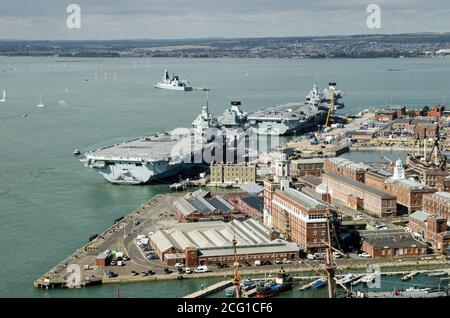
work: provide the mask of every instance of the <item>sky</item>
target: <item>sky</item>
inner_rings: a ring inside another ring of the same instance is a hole
[[[114,39],[169,39],[219,37],[255,37],[340,35],[382,33],[387,34],[417,32],[450,32],[450,0],[254,0],[87,0],[0,0],[0,39],[41,40],[91,40]],[[381,10],[381,28],[375,29],[368,28],[366,22],[369,15],[366,11],[368,4],[378,4]],[[81,10],[81,28],[68,28],[66,21],[70,14],[65,11],[70,4],[78,4]]]

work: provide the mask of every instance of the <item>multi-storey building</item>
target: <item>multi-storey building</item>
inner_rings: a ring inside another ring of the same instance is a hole
[[[271,211],[272,227],[291,241],[299,244],[306,252],[324,250],[328,237],[328,218],[329,212],[326,204],[313,198],[305,193],[292,188],[282,186],[280,189],[275,189],[272,198],[270,206]]]
[[[450,202],[450,192],[434,192],[436,193],[428,194],[423,196],[423,211],[430,214],[434,215],[441,216],[449,220]]]
[[[401,160],[397,160],[393,175],[386,171],[382,170],[366,172],[365,181],[366,185],[396,197],[397,199],[397,204],[401,205],[408,213],[422,208],[422,198],[424,194],[432,193],[436,191],[434,188],[418,182],[412,179],[405,178],[405,175]]]
[[[323,183],[329,194],[332,200],[337,200],[346,205],[356,210],[362,209],[371,214],[381,217],[397,216],[397,210],[396,197],[371,187],[363,183],[354,180],[334,172],[330,172],[323,174]]]
[[[308,175],[319,176],[321,176],[323,169],[325,159],[321,158],[310,158],[306,159],[302,159],[292,160],[291,163],[291,175],[296,177]]]
[[[257,176],[256,169],[256,165],[244,163],[243,164],[223,163],[215,164],[211,163],[210,168],[210,184],[234,184],[255,183]]]
[[[336,173],[356,181],[364,183],[365,177],[366,172],[370,170],[370,166],[366,165],[362,163],[358,163],[342,158],[331,158],[324,161],[324,172],[327,173],[331,172]]]

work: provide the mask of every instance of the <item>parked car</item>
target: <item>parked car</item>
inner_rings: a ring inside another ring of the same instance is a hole
[[[192,272],[192,270],[188,267],[185,268],[185,273],[187,274],[191,274]]]
[[[354,219],[357,220],[363,220],[364,218],[362,214],[357,214]]]
[[[180,263],[176,263],[174,266],[178,268],[183,267],[184,267],[184,264]]]
[[[285,258],[284,258],[282,262],[284,263],[282,264],[291,264],[292,262],[292,261]]]
[[[280,259],[276,259],[275,262],[277,264],[282,264],[283,262],[284,261]]]
[[[146,272],[141,272],[140,275],[143,276],[148,276],[148,273]]]
[[[111,271],[110,271],[108,272],[107,273],[108,278],[114,278],[118,276],[119,275]]]
[[[151,276],[156,274],[153,270],[149,270],[148,272],[148,276],[149,274]]]
[[[255,260],[254,265],[257,266],[261,266],[262,264],[263,263],[259,260]]]
[[[125,254],[122,258],[123,261],[127,261],[131,259],[127,256]]]
[[[156,253],[152,252],[147,254],[147,259],[152,260],[159,259],[158,255]]]
[[[133,270],[132,272],[131,270],[131,274],[132,276],[136,276],[139,274],[137,272]]]
[[[358,253],[358,256],[364,258],[371,258],[371,255],[365,252],[360,252],[362,253]]]
[[[164,268],[164,273],[167,274],[171,274],[173,271],[168,268]]]
[[[308,253],[306,257],[308,260],[315,260],[316,259],[314,254]]]
[[[337,258],[341,258],[341,254],[335,251],[332,252],[333,257]]]
[[[245,265],[247,267],[253,266],[248,262],[245,262],[244,266]]]
[[[272,262],[268,261],[267,260],[264,264],[264,265],[268,265],[268,266],[272,265]]]
[[[116,266],[117,264],[118,263],[114,260],[111,260],[110,262],[110,266]]]
[[[195,270],[196,273],[204,273],[208,272],[208,267],[205,265],[202,265],[198,266]]]

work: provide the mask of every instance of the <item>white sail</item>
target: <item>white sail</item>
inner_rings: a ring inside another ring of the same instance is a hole
[[[38,104],[35,106],[40,107],[44,107],[45,105],[42,100],[42,94],[40,94]]]
[[[6,102],[6,92],[7,91],[3,90],[1,100],[0,98],[0,102]]]

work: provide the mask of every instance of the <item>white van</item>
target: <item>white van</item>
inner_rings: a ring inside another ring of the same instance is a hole
[[[257,266],[261,266],[261,261],[259,260],[255,260],[254,265]]]
[[[201,265],[203,266],[198,266],[196,270],[194,271],[197,273],[204,273],[208,272],[208,267],[205,265]]]

